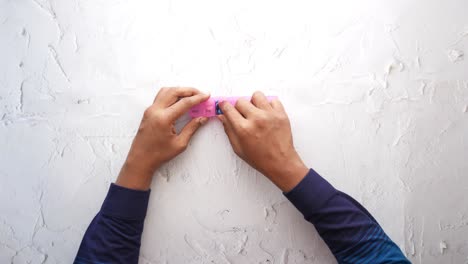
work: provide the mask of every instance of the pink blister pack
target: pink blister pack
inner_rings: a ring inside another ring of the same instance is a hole
[[[189,112],[192,118],[199,117],[212,117],[223,113],[219,107],[219,103],[226,101],[230,102],[233,105],[235,105],[238,99],[242,98],[250,101],[252,97],[246,96],[223,97],[212,97],[206,101],[199,104],[191,108]],[[270,101],[277,98],[277,96],[267,96],[267,99]]]

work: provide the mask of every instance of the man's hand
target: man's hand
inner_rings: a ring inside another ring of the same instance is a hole
[[[141,123],[126,160],[122,168],[116,183],[121,186],[133,189],[141,190],[145,190],[149,189],[154,172],[165,162],[173,158],[185,150],[192,136],[200,126],[207,122],[207,118],[203,117],[191,120],[182,130],[179,135],[176,132],[174,124],[177,119],[187,112],[192,107],[208,99],[210,95],[202,93],[196,89],[192,88],[181,88],[161,88],[152,105],[144,113]]]
[[[225,131],[229,139],[235,153],[246,162],[266,176],[283,191],[287,192],[293,188],[302,180],[309,170],[304,164],[300,158],[293,145],[290,123],[287,115],[280,101],[276,99],[270,103],[262,92],[255,92],[252,97],[251,102],[244,99],[238,100],[234,108],[229,102],[222,102],[220,106],[224,114],[218,117],[223,123]]]

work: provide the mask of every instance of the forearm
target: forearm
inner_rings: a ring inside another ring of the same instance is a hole
[[[325,180],[314,171],[310,170],[306,177],[291,191],[285,194],[288,199],[299,209],[304,216],[306,220],[312,223],[337,259],[339,263],[409,263],[395,243],[389,238],[369,212],[356,201],[349,196],[335,189]]]
[[[150,191],[141,191],[133,190],[112,184],[100,211],[95,217],[88,228],[82,241],[74,263],[138,263],[140,244],[148,203]]]
[[[152,178],[156,169],[157,168],[151,168],[142,164],[137,161],[133,160],[131,156],[129,155],[120,172],[118,177],[116,181],[116,185],[126,188],[134,190],[146,191],[150,189]]]
[[[74,263],[138,263],[140,244],[143,227],[149,199],[151,182],[154,173],[161,164],[173,158],[184,151],[193,135],[201,125],[205,124],[208,118],[201,118],[193,119],[185,125],[181,132],[177,135],[174,123],[192,107],[208,99],[209,95],[200,93],[197,89],[184,87],[175,88],[161,88],[152,105],[145,110],[140,126],[131,146],[129,153],[115,184],[112,185],[100,211],[93,220],[86,232]]]

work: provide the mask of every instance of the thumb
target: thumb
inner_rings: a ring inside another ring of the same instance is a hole
[[[234,151],[237,153],[240,148],[239,140],[238,139],[232,127],[231,123],[229,123],[229,120],[223,115],[217,115],[218,119],[222,122],[225,132],[229,140]]]
[[[203,125],[208,121],[208,117],[199,117],[201,118],[196,118],[191,120],[190,122],[186,124],[182,130],[179,135],[179,139],[181,142],[182,146],[187,146],[190,141],[191,138],[199,128]]]

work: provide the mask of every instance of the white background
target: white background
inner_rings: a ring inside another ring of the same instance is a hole
[[[116,178],[144,110],[162,86],[194,86],[217,95],[249,95],[256,90],[280,96],[290,116],[297,148],[304,160],[337,187],[362,202],[414,263],[468,263],[468,64],[468,2],[461,0],[364,0],[280,1],[160,0],[0,0],[0,263],[71,263],[87,226],[100,207],[109,185]],[[213,120],[196,135],[187,151],[161,169],[154,178],[139,263],[335,263],[334,258],[316,232],[289,203],[277,188],[235,156],[218,121]]]

